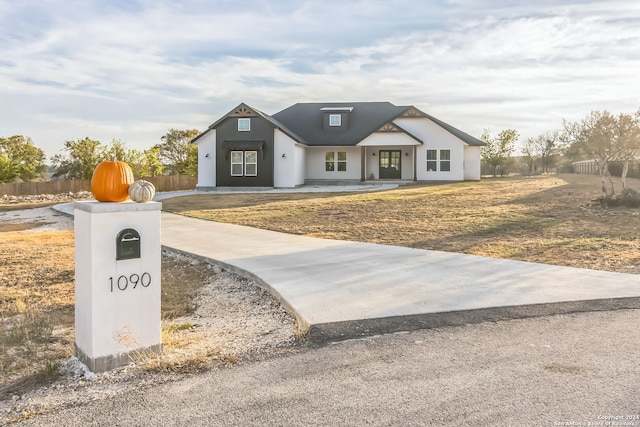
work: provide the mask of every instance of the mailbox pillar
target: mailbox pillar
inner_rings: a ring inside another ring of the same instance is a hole
[[[92,372],[103,372],[129,363],[137,357],[158,354],[162,352],[160,303],[161,295],[161,279],[160,202],[138,203],[129,201],[120,203],[88,202],[74,202],[75,259],[75,354]]]

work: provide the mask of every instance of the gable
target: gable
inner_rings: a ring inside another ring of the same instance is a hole
[[[241,103],[236,107],[213,123],[203,132],[194,138],[190,143],[197,143],[196,141],[206,134],[220,125],[224,121],[229,118],[247,118],[260,117],[267,121],[274,129],[280,129],[287,135],[299,143],[303,143],[302,139],[297,135],[272,117],[266,114],[261,111],[251,107],[244,103]]]
[[[396,118],[413,118],[417,119],[426,118],[434,123],[449,133],[455,136],[468,145],[473,146],[485,146],[486,144],[482,141],[438,119],[426,113],[425,113],[413,106],[405,107],[405,110]]]

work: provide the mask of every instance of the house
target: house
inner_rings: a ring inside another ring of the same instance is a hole
[[[356,182],[389,180],[408,181],[459,181],[480,179],[480,153],[483,142],[412,106],[397,106],[388,102],[298,103],[270,116],[243,103],[216,121],[192,141],[198,145],[198,189],[210,190],[216,187],[265,187],[290,188],[313,182]]]

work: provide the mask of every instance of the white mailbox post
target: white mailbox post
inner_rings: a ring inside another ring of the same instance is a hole
[[[145,356],[161,353],[161,279],[160,202],[138,203],[129,201],[118,203],[90,202],[74,202],[75,256],[75,355],[93,372],[103,372],[129,363],[141,354]]]

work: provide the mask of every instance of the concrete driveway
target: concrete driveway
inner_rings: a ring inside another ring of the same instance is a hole
[[[507,319],[583,311],[640,307],[640,281],[638,275],[607,272],[383,245],[305,237],[162,213],[162,245],[192,254],[259,282],[280,298],[302,325],[310,329],[310,339],[318,341],[335,340],[379,333],[479,322],[488,320]]]

